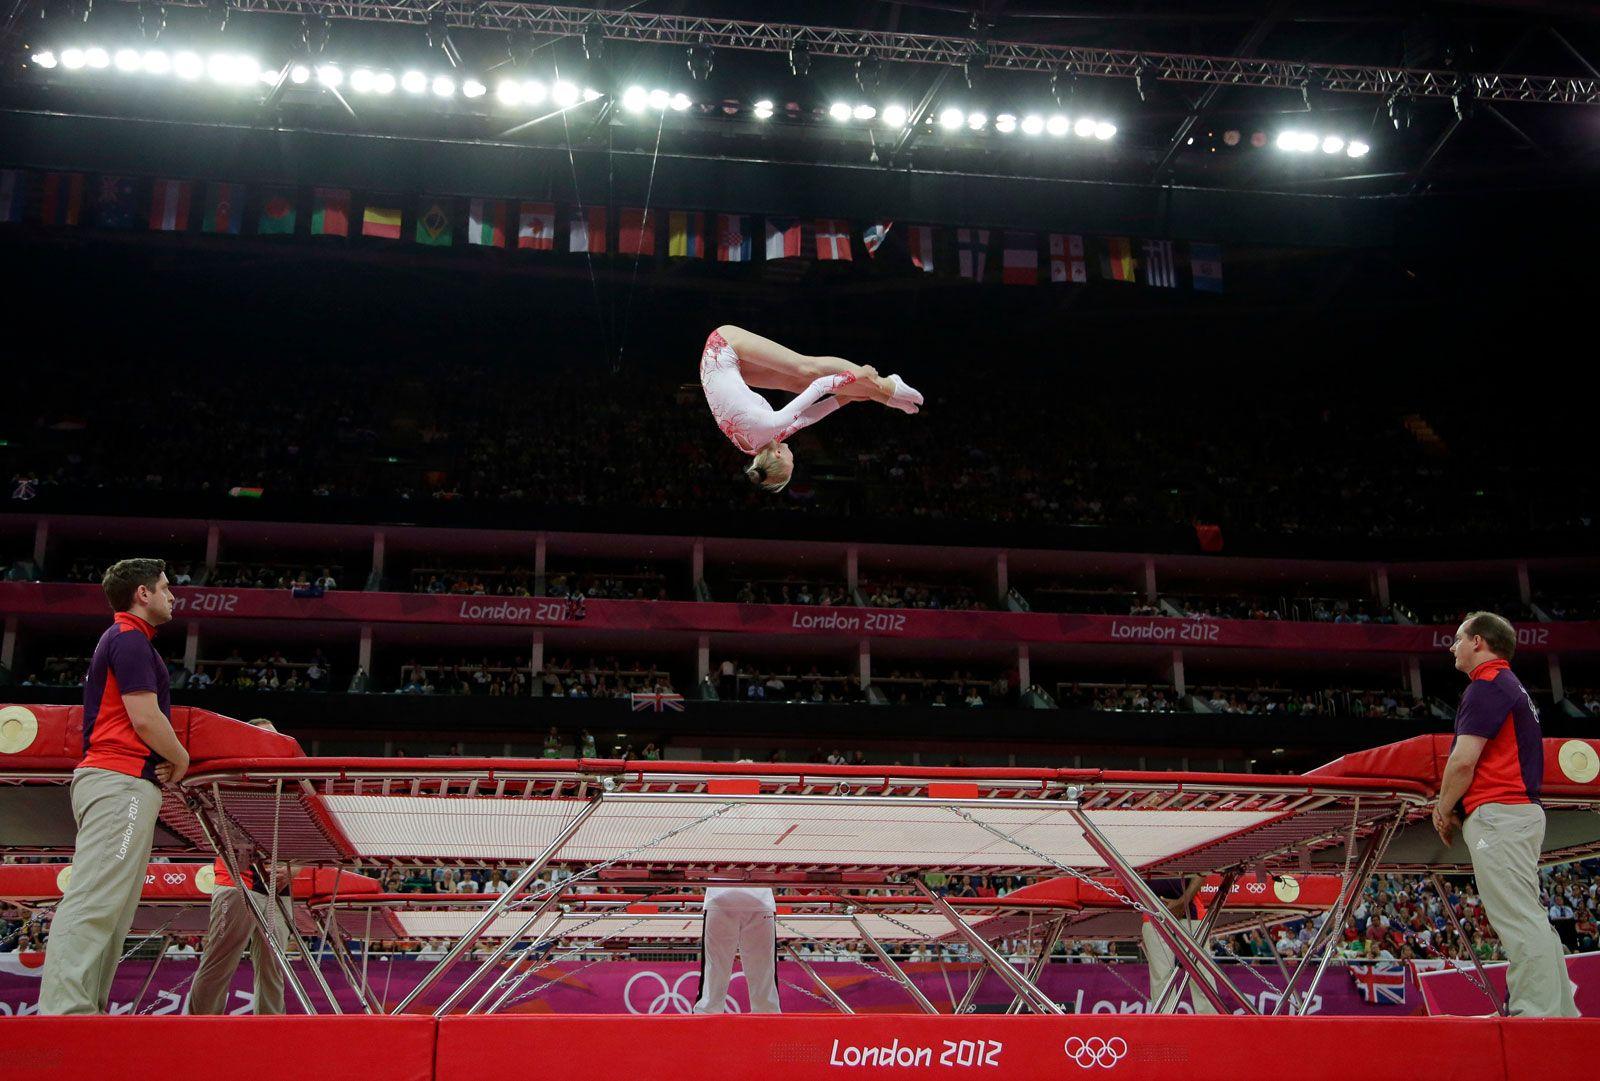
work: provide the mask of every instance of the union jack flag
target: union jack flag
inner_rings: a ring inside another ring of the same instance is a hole
[[[1353,978],[1364,1000],[1373,1005],[1406,1005],[1406,982],[1404,966],[1398,962],[1352,962],[1349,967]]]
[[[630,696],[633,711],[637,712],[649,709],[659,713],[666,709],[682,712],[685,708],[683,694],[671,692],[634,692]]]

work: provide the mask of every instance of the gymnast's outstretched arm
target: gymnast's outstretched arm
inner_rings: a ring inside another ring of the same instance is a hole
[[[847,374],[822,376],[812,382],[805,390],[782,408],[774,411],[770,421],[773,430],[770,438],[781,442],[797,431],[817,422],[838,409],[842,403],[838,397],[822,399],[854,381],[855,377]]]

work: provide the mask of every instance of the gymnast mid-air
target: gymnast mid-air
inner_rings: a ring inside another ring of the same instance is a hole
[[[915,415],[925,399],[897,375],[879,376],[874,368],[856,365],[837,357],[807,356],[739,327],[724,324],[709,335],[700,363],[700,379],[706,398],[721,431],[741,450],[754,458],[745,472],[751,482],[770,492],[780,492],[790,481],[794,465],[793,453],[785,442],[790,435],[822,419],[849,401],[871,400]],[[789,404],[776,409],[753,388],[776,390],[797,395]]]

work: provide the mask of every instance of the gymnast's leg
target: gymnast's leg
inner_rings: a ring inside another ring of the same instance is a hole
[[[739,358],[742,374],[748,386],[760,389],[771,389],[799,394],[821,377],[844,374],[855,376],[855,382],[839,388],[834,395],[843,400],[871,400],[913,410],[922,404],[922,397],[896,376],[882,377],[872,367],[858,365],[838,357],[805,355],[755,333],[733,325],[724,325],[717,329]]]

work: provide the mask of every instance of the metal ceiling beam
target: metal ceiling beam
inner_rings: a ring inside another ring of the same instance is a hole
[[[883,62],[959,66],[972,55],[978,40],[971,35],[930,35],[517,3],[507,0],[234,0],[233,11],[300,16],[313,12],[330,19],[422,26],[441,15],[449,26],[508,31],[514,29],[558,37],[577,36],[586,29],[597,30],[609,39],[668,45],[703,44],[725,49],[781,53],[800,43],[815,57],[854,58],[877,55]],[[1145,68],[1157,79],[1172,83],[1294,90],[1310,78],[1329,92],[1388,96],[1398,91],[1416,98],[1449,98],[1470,79],[1479,100],[1535,102],[1551,104],[1600,104],[1600,78],[1529,74],[1468,76],[1456,71],[1320,63],[999,41],[986,42],[984,66],[1017,72],[1077,74],[1103,78],[1132,78]],[[168,7],[202,8],[206,0],[168,0]]]

